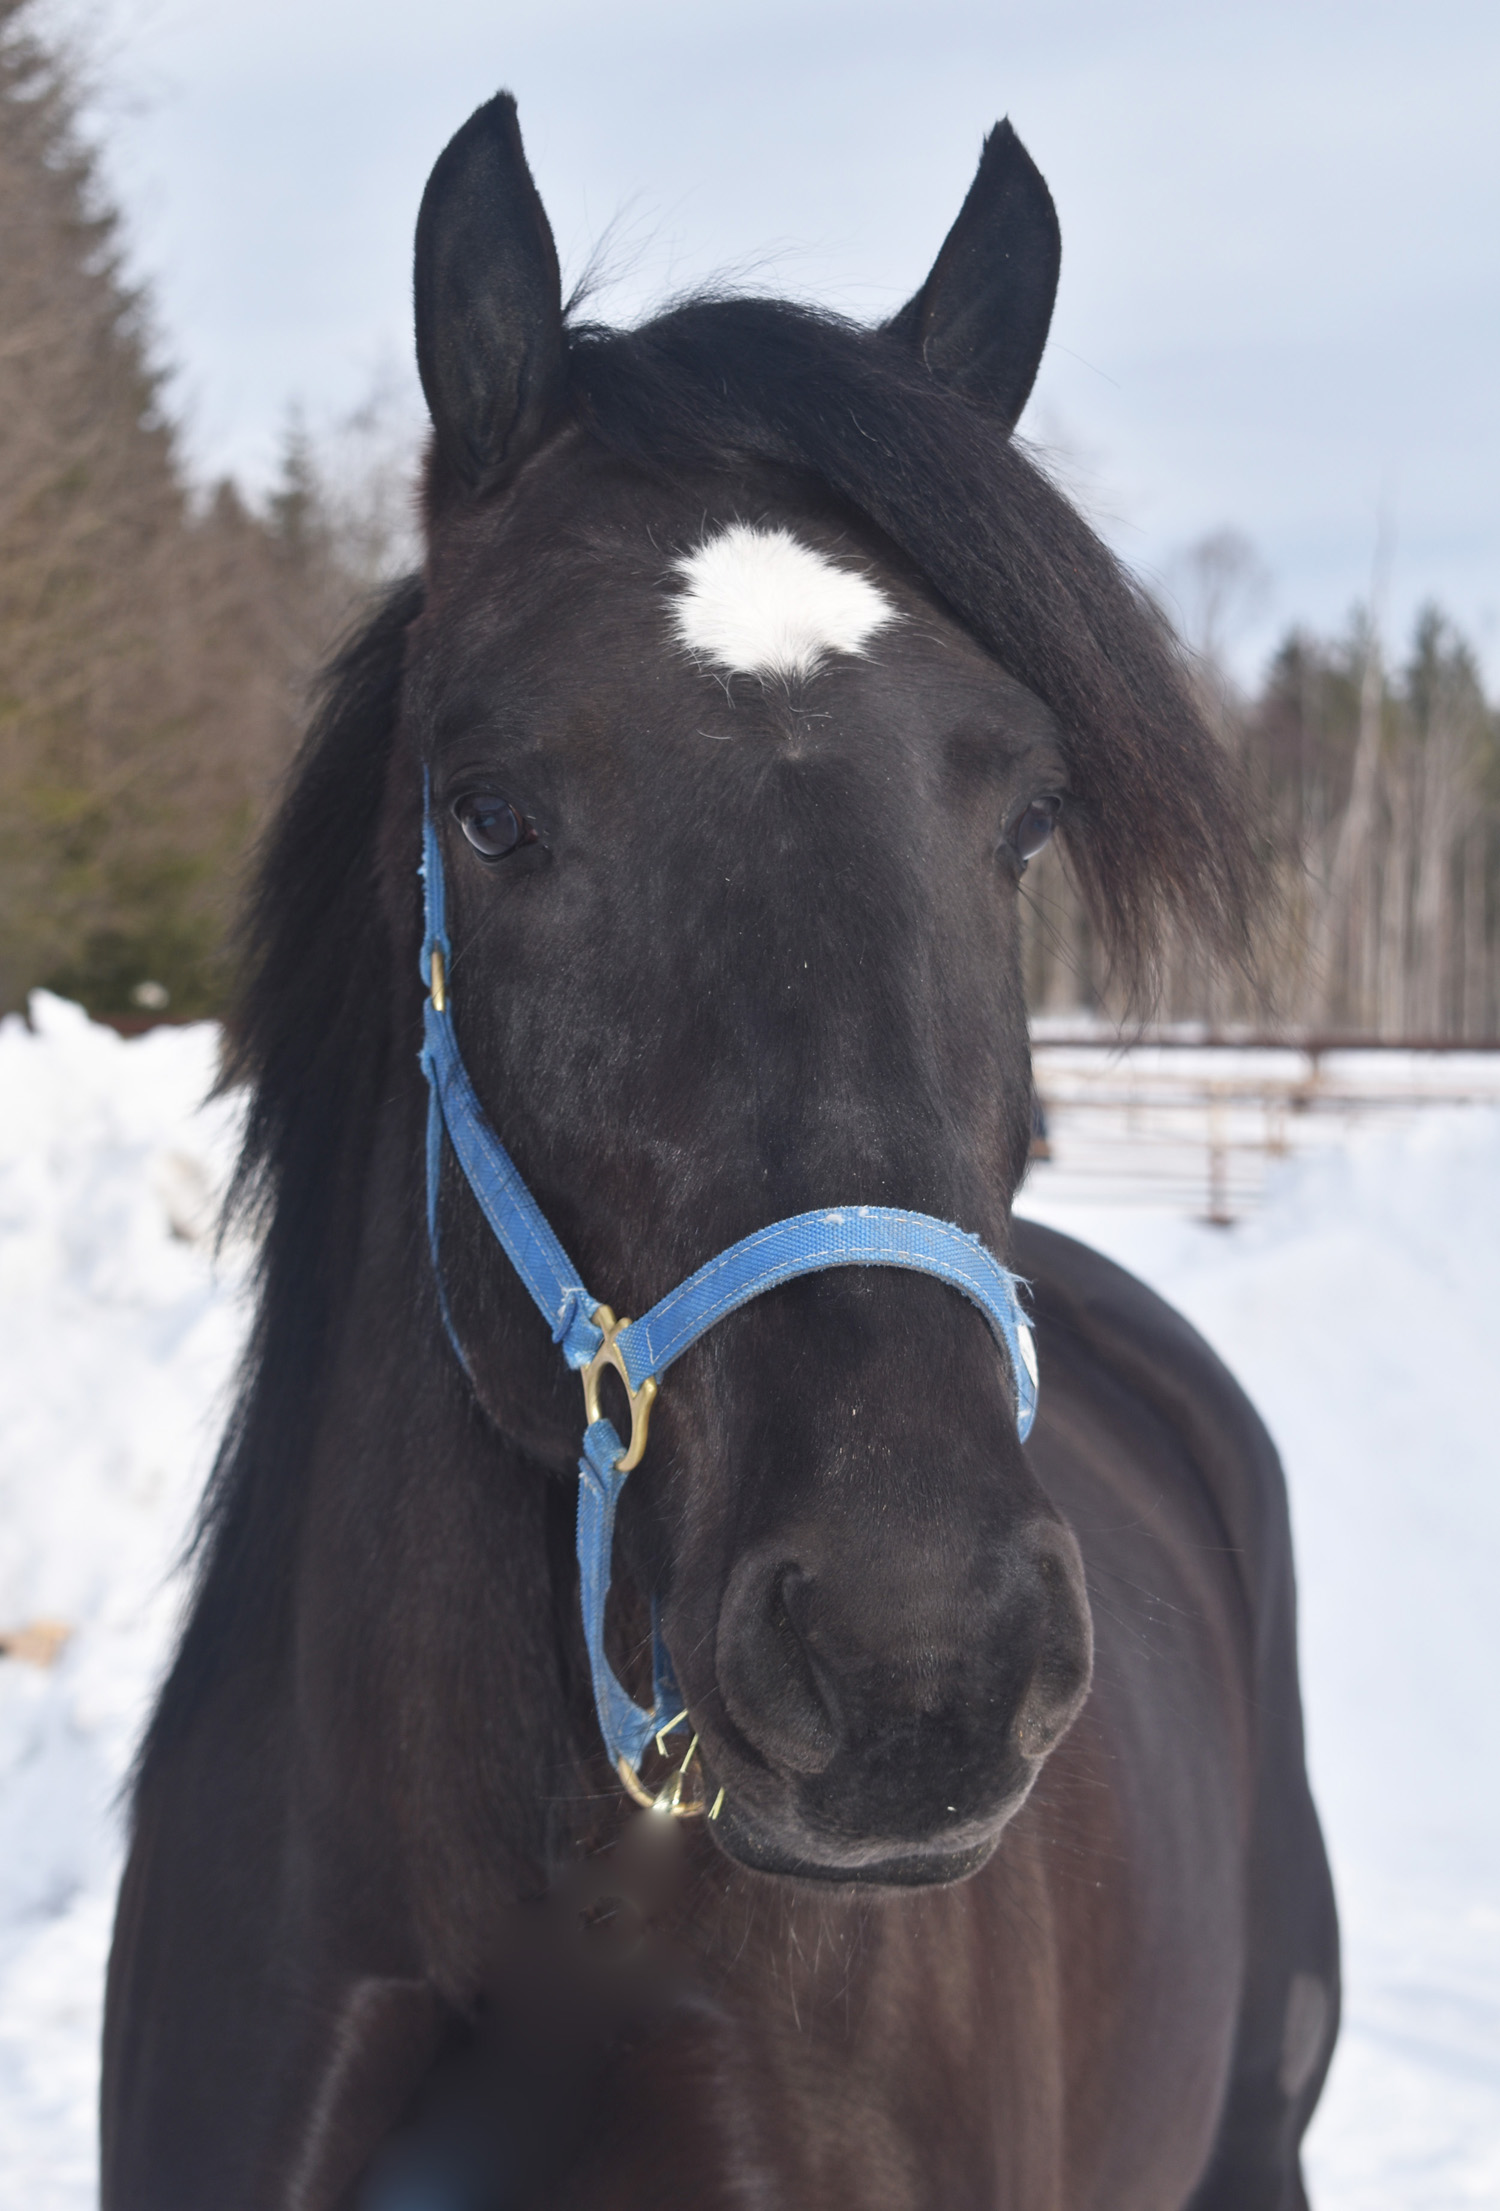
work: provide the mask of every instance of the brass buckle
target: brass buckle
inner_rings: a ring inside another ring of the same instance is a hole
[[[627,1317],[617,1321],[610,1307],[600,1304],[590,1316],[603,1332],[604,1340],[589,1362],[580,1370],[589,1426],[601,1419],[600,1380],[604,1367],[612,1367],[622,1379],[631,1412],[631,1431],[628,1447],[616,1463],[619,1471],[627,1474],[639,1464],[646,1448],[650,1413],[658,1391],[656,1379],[649,1377],[636,1389],[632,1384],[616,1338],[632,1324]]]

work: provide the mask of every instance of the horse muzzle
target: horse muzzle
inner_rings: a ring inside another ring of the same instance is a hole
[[[729,1853],[761,1868],[835,1880],[921,1882],[959,1878],[983,1863],[1083,1702],[1091,1675],[1092,1635],[1081,1561],[1072,1533],[1045,1511],[996,1540],[890,1543],[872,1563],[868,1527],[857,1545],[836,1528],[804,1529],[799,1538],[763,1541],[738,1559],[725,1584],[714,1641],[714,1686],[695,1706],[706,1764],[726,1798],[716,1830]]]

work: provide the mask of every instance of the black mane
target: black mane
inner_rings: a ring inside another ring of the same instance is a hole
[[[329,1345],[345,1307],[357,1252],[370,1146],[390,1051],[388,978],[376,872],[377,829],[398,705],[406,631],[423,604],[420,581],[406,578],[332,663],[283,803],[264,841],[240,932],[240,991],[226,1033],[220,1091],[248,1090],[246,1128],[226,1211],[262,1231],[257,1315],[243,1361],[241,1387],[201,1507],[196,1538],[200,1580],[180,1649],[137,1762],[140,1773],[173,1740],[224,1660],[244,1638],[249,1604],[283,1608],[301,1490],[299,1457],[310,1443]]]

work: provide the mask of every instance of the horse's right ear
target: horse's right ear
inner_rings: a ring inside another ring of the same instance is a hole
[[[1009,430],[1019,417],[1034,382],[1048,335],[1060,268],[1060,227],[1046,182],[1006,119],[986,138],[975,180],[923,286],[886,326],[887,331],[917,351],[933,375],[994,410]]]
[[[436,164],[423,195],[415,235],[415,312],[417,361],[441,456],[449,472],[472,494],[487,492],[509,477],[541,440],[560,408],[565,384],[560,269],[550,226],[524,157],[513,96],[503,92],[478,110],[451,140]]]

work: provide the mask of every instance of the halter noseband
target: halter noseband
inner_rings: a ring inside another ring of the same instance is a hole
[[[1009,1358],[1020,1439],[1026,1440],[1037,1408],[1037,1371],[1031,1329],[1018,1300],[1018,1281],[976,1237],[930,1215],[864,1205],[794,1215],[753,1233],[706,1263],[637,1321],[619,1320],[588,1292],[483,1112],[461,1056],[453,1022],[443,864],[428,780],[424,782],[423,857],[425,926],[420,970],[427,990],[421,1063],[429,1088],[426,1147],[427,1222],[432,1261],[445,1328],[466,1374],[469,1366],[450,1314],[440,1263],[438,1209],[444,1133],[487,1221],[549,1326],[568,1364],[582,1376],[586,1416],[576,1530],[584,1627],[599,1725],[608,1753],[629,1793],[639,1802],[682,1815],[705,1810],[703,1800],[684,1797],[682,1782],[697,1739],[663,1791],[653,1797],[637,1772],[648,1745],[687,1723],[687,1715],[653,1605],[653,1708],[647,1712],[627,1694],[604,1653],[604,1620],[616,1508],[626,1478],[644,1454],[652,1404],[663,1372],[716,1322],[760,1294],[798,1276],[836,1266],[891,1266],[929,1274],[962,1292],[983,1314]],[[599,1382],[607,1365],[624,1383],[631,1414],[629,1449],[600,1409]]]

